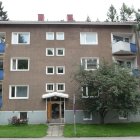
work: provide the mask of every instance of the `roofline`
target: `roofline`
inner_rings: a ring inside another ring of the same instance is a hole
[[[10,21],[0,21],[0,25],[103,25],[110,26],[110,25],[114,26],[118,25],[125,26],[131,26],[137,24],[136,22],[98,22],[100,21],[95,22],[91,22],[77,21],[67,22],[69,21],[14,21],[8,20]]]

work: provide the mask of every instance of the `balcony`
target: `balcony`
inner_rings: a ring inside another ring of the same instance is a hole
[[[0,70],[0,80],[3,80],[4,78],[4,70]]]
[[[130,43],[122,41],[118,41],[118,42],[112,44],[112,53],[114,54],[118,53],[121,54],[121,53],[126,54],[124,53],[129,54],[134,54],[138,51],[137,50],[136,44],[132,43]]]
[[[0,43],[0,52],[1,54],[5,52],[5,43]]]

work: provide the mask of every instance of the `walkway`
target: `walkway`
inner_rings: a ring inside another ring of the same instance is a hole
[[[54,136],[58,137],[59,135],[59,137],[63,136],[63,131],[64,125],[58,124],[53,124],[51,125],[52,124],[48,125],[47,137]]]

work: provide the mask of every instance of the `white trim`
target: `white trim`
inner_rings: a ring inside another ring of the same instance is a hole
[[[65,56],[65,48],[56,48],[56,56],[61,56]],[[63,54],[61,55],[62,54],[58,54],[58,51],[61,50],[63,51]]]
[[[30,65],[30,58],[26,57],[12,57],[10,61],[10,71],[29,71],[30,67],[29,69]],[[18,63],[17,65],[18,60],[28,60],[28,69],[18,69]],[[16,60],[16,68],[14,70],[13,67],[13,60]]]
[[[55,71],[54,68],[54,66],[46,66],[46,74],[49,75],[54,75],[54,71]],[[48,70],[48,68],[52,68],[53,72],[53,73],[49,73]]]
[[[54,90],[55,86],[54,88],[54,83],[46,83],[46,92],[54,92],[55,88]],[[48,85],[52,85],[53,86],[53,90],[48,90],[47,87]]]
[[[46,32],[46,40],[54,40],[54,32]],[[52,34],[52,37],[50,39],[48,35],[48,34]]]
[[[97,70],[95,69],[87,69],[87,60],[90,59],[96,59],[97,61],[97,69],[99,66],[99,57],[81,57],[81,66],[84,66],[82,64],[82,60],[85,59],[85,61],[84,70],[88,70],[86,71],[93,70]]]
[[[25,112],[24,113],[26,112],[27,114],[27,120],[28,118],[28,111],[19,111],[19,117],[21,120],[21,113]]]
[[[22,45],[29,45],[30,43],[30,32],[12,32],[11,43],[11,44]],[[18,34],[22,34],[26,35],[24,34],[28,35],[28,42],[26,43],[18,43]],[[14,37],[15,35],[15,39]]]
[[[83,117],[84,122],[85,121],[92,120],[92,112],[90,112],[90,118],[85,118],[85,115],[84,117],[85,113],[84,112],[88,112],[87,111],[83,111]]]
[[[54,48],[46,48],[46,56],[54,56]],[[48,54],[48,50],[51,50],[53,54],[52,55]]]
[[[59,75],[64,75],[65,73],[65,66],[56,66],[56,74]],[[63,69],[63,73],[58,73],[58,69],[61,68]]]
[[[29,99],[29,85],[9,85],[9,99]],[[16,97],[16,96],[17,92],[16,94],[17,88],[17,87],[21,87],[19,86],[23,87],[27,87],[27,97]],[[11,87],[15,87],[15,97],[11,97],[11,93],[12,95],[11,91],[12,93]]]
[[[65,92],[65,83],[56,83],[56,91],[59,92]],[[63,88],[63,90],[58,90],[58,85],[63,85],[64,90]]]
[[[56,32],[56,40],[64,40],[65,39],[64,34],[64,32]],[[62,37],[61,39],[59,36],[59,35]],[[61,34],[63,35],[60,35]]]
[[[52,93],[43,94],[42,96],[43,100],[45,98],[50,98],[55,96],[63,98],[69,98],[69,95],[65,93],[55,92],[50,92]]]
[[[80,32],[80,44],[83,45],[98,45],[98,33],[96,32]],[[88,34],[95,35],[96,42],[95,40],[95,42],[87,42],[86,39]]]

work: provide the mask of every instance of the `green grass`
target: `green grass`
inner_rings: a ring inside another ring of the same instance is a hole
[[[40,125],[21,125],[17,126],[9,125],[3,125],[5,126],[0,125],[0,138],[30,138],[28,137],[33,138],[37,138],[41,137],[46,136],[47,126],[43,124],[38,124]]]
[[[140,123],[122,123],[124,124],[120,123],[122,124],[106,124],[102,125],[98,124],[76,124],[76,129],[77,131],[76,136],[79,137],[118,137],[123,136],[121,137],[132,136],[140,136]],[[71,125],[67,124],[66,126],[65,124],[64,131],[64,136],[67,137],[74,137],[74,132],[73,128],[74,129],[73,125]]]

